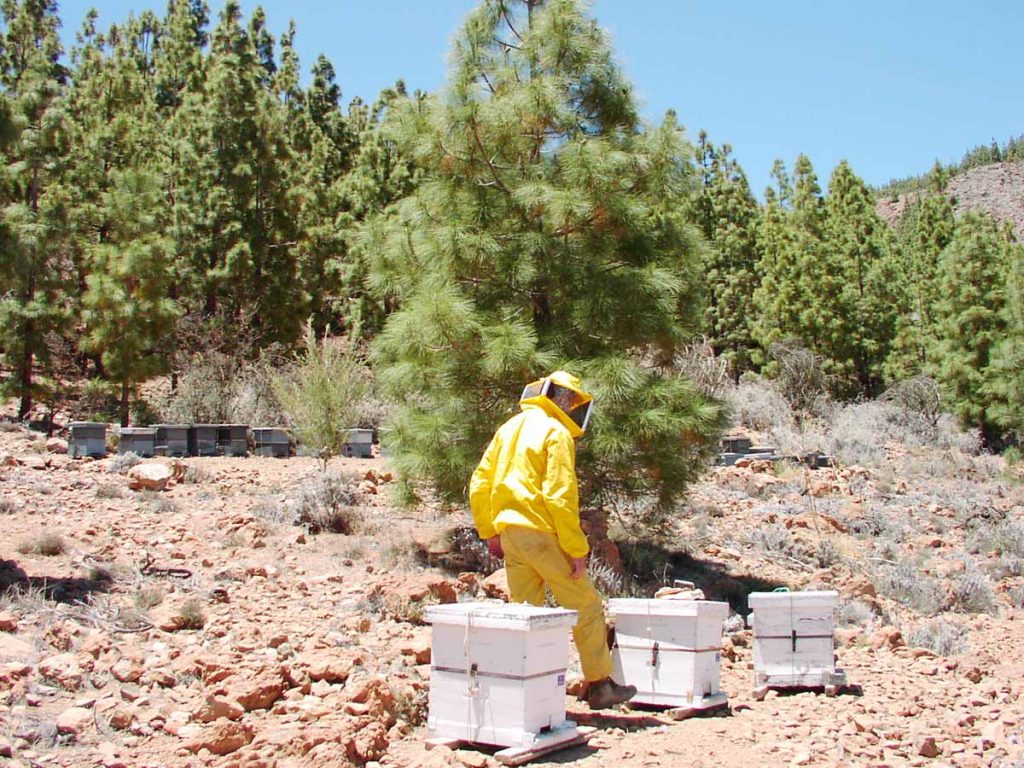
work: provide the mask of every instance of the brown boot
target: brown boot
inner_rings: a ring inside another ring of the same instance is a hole
[[[612,708],[629,700],[636,694],[636,686],[619,685],[609,677],[602,680],[590,683],[587,695],[587,702],[592,710]]]

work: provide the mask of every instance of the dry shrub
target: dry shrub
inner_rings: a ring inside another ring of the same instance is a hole
[[[907,634],[907,642],[910,647],[927,649],[941,656],[951,656],[966,652],[968,648],[966,628],[958,624],[942,619],[934,619],[917,626]]]
[[[835,613],[835,621],[838,626],[848,626],[867,627],[875,618],[874,609],[867,602],[857,599],[843,599],[839,603]]]
[[[66,545],[63,539],[59,534],[53,533],[41,533],[34,538],[23,541],[17,546],[17,551],[22,554],[28,554],[46,556],[56,556],[64,553],[66,549]]]
[[[329,532],[349,535],[356,532],[361,519],[360,513],[354,506],[357,500],[355,491],[341,475],[322,473],[316,479],[311,486],[302,490],[296,502],[297,515],[296,524],[307,527],[311,533]]]
[[[180,615],[182,620],[181,627],[184,629],[201,629],[206,624],[206,617],[201,604],[197,598],[191,598],[182,605],[180,611]]]
[[[777,373],[776,380],[781,394],[794,410],[803,414],[811,414],[819,411],[827,398],[828,380],[824,372],[824,358],[808,349],[795,339],[788,339],[771,345],[767,353]]]
[[[122,498],[123,494],[121,487],[110,483],[105,483],[98,486],[95,493],[97,499],[117,499]]]
[[[736,387],[728,392],[725,397],[735,426],[742,427],[759,432],[766,432],[773,429],[781,428],[792,429],[794,424],[793,410],[772,383],[758,376],[746,378]]]
[[[704,337],[685,346],[675,358],[674,365],[675,370],[691,381],[700,392],[711,398],[722,399],[731,386],[728,359],[716,356],[712,347]]]
[[[123,454],[118,454],[109,460],[108,465],[108,472],[116,474],[125,474],[133,467],[141,462],[141,458],[133,452],[128,452]]]
[[[425,724],[427,720],[428,710],[428,688],[418,689],[412,686],[405,686],[395,691],[393,696],[395,717],[415,727]]]
[[[15,513],[18,509],[17,503],[10,499],[0,499],[0,515],[10,515]]]
[[[995,592],[990,582],[975,566],[971,565],[953,580],[951,607],[955,611],[975,614],[982,613],[989,614],[994,612],[997,606]]]
[[[930,616],[934,615],[943,609],[946,601],[945,592],[936,580],[924,573],[914,563],[904,560],[892,565],[882,564],[872,576],[872,581],[879,593],[908,607],[921,615]]]
[[[210,473],[204,467],[193,464],[187,467],[183,480],[184,484],[202,484],[208,482],[211,478]]]

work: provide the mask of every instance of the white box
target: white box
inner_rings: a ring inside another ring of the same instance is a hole
[[[722,633],[722,626],[729,613],[729,605],[723,602],[661,599],[610,599],[607,610],[615,625],[615,640],[613,651],[614,678],[623,684],[637,686],[637,694],[631,701],[644,704],[678,707],[707,708],[726,703],[726,697],[719,688]]]
[[[842,670],[836,670],[833,637],[833,615],[838,602],[838,593],[834,591],[751,593],[747,600],[754,613],[747,619],[754,631],[754,669],[756,686],[831,686],[846,683]]]
[[[519,604],[458,603],[428,607],[424,616],[432,626],[432,653],[428,724],[430,736],[508,747],[529,747],[553,731],[575,730],[575,723],[565,720],[565,683],[570,629],[577,621],[577,612]]]

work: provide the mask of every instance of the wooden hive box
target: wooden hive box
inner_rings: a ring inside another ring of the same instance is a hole
[[[101,457],[106,455],[106,436],[107,424],[98,422],[70,422],[69,427],[69,455],[73,457]]]
[[[722,626],[729,613],[729,605],[723,602],[662,599],[610,599],[607,610],[615,625],[615,641],[613,645],[614,678],[621,683],[638,687],[633,701],[642,704],[699,709],[716,707],[726,703],[726,696],[719,688],[722,634]]]
[[[156,424],[156,453],[163,456],[184,457],[188,455],[188,438],[189,426],[184,424]]]
[[[565,685],[571,627],[576,623],[576,611],[517,604],[458,603],[428,607],[424,616],[432,626],[432,660],[429,699],[428,729],[431,736],[506,747],[529,747],[554,739],[567,741],[577,737],[576,724],[565,719]]]
[[[119,429],[118,454],[133,453],[141,457],[150,457],[155,456],[157,432],[156,428],[137,428],[123,427]]]
[[[838,604],[838,593],[834,591],[751,593],[747,599],[753,612],[748,621],[753,628],[755,686],[760,687],[832,687],[846,683],[843,671],[836,668],[833,635],[833,613]]]

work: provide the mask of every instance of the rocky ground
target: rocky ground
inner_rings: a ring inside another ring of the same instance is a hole
[[[503,582],[457,528],[469,521],[428,508],[397,510],[389,502],[390,473],[385,459],[331,461],[334,483],[325,482],[314,459],[187,459],[156,479],[118,459],[71,460],[59,442],[10,424],[0,432],[0,587],[11,586],[0,600],[0,762],[13,766],[215,766],[224,768],[497,765],[489,751],[423,749],[430,654],[429,628],[419,623],[426,604],[501,595]],[[746,592],[778,586],[840,590],[839,660],[853,686],[834,699],[815,692],[771,693],[761,702],[752,696],[751,633],[734,620],[723,640],[722,688],[730,698],[727,713],[675,723],[656,711],[593,712],[570,697],[570,717],[599,729],[590,744],[540,760],[533,765],[627,766],[871,765],[1024,766],[1024,538],[1024,484],[1001,460],[954,453],[916,453],[892,445],[880,466],[812,470],[763,462],[710,470],[673,526],[668,545],[596,543],[608,562],[619,556],[634,583],[603,574],[608,589],[644,594],[662,578],[687,578],[743,612]],[[603,540],[602,521],[589,521],[591,534]]]

